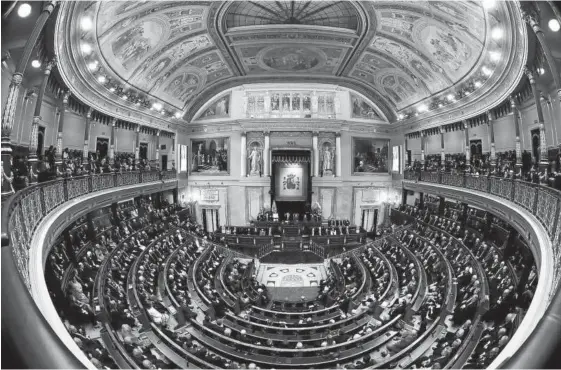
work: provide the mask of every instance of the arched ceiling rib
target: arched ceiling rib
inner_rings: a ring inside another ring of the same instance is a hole
[[[319,82],[325,81],[356,82],[394,118],[413,105],[426,102],[480,75],[480,67],[489,61],[488,52],[493,49],[507,58],[513,46],[505,41],[490,41],[488,28],[509,23],[500,18],[508,14],[507,5],[499,2],[500,9],[491,14],[484,10],[480,3],[471,1],[428,1],[418,2],[396,1],[256,1],[225,2],[210,1],[128,2],[85,2],[63,7],[72,37],[72,57],[79,71],[103,82],[96,89],[105,89],[107,98],[112,100],[117,84],[130,92],[133,100],[158,101],[170,109],[186,111],[201,104],[197,99],[217,93],[216,86],[226,86],[229,79],[237,82],[245,80],[271,82],[302,78]],[[94,26],[92,30],[79,30],[80,19],[91,16]],[[83,53],[82,44],[91,45],[92,53]]]

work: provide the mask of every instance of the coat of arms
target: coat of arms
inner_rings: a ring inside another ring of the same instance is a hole
[[[289,174],[283,178],[283,190],[299,190],[300,184],[300,178],[294,174]]]

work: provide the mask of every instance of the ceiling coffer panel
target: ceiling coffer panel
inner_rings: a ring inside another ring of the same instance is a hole
[[[483,83],[492,73],[504,75],[509,71],[491,69],[511,65],[502,58],[512,61],[513,42],[519,42],[519,36],[506,36],[498,41],[490,37],[492,27],[503,27],[504,35],[512,35],[522,21],[509,19],[518,11],[511,4],[498,2],[495,11],[486,11],[478,1],[276,1],[140,1],[116,2],[80,2],[62,7],[60,22],[73,37],[68,49],[73,66],[98,94],[110,100],[120,97],[128,102],[154,100],[186,113],[193,107],[202,106],[200,101],[220,93],[221,88],[247,82],[291,81],[300,78],[317,83],[333,83],[337,80],[343,86],[358,85],[366,96],[387,111],[391,120],[418,105],[434,106],[434,101],[479,78],[480,96],[497,87]],[[80,29],[80,19],[91,16],[93,25],[89,30]],[[495,54],[495,60],[490,62],[490,53]],[[83,44],[91,45],[86,53]]]

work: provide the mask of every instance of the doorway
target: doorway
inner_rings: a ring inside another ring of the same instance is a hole
[[[214,232],[218,230],[220,226],[218,208],[202,208],[202,223],[206,232]]]
[[[538,129],[531,130],[532,156],[534,160],[534,163],[538,163],[540,159],[539,157],[540,155],[540,134],[539,129]]]
[[[148,143],[146,142],[141,142],[139,146],[139,158],[145,160],[147,160],[148,150]]]
[[[98,137],[96,141],[96,154],[98,153],[100,158],[96,158],[99,160],[106,157],[108,154],[109,143],[109,139],[108,138],[104,138]]]
[[[38,132],[37,149],[37,153],[36,151],[37,156],[40,156],[43,152],[46,129],[44,126],[39,126]]]
[[[161,160],[161,169],[163,170],[167,170],[168,168],[167,169],[168,156],[166,155],[162,155]]]
[[[378,218],[378,209],[373,207],[369,207],[367,208],[362,208],[361,211],[361,227],[368,232],[375,232]]]

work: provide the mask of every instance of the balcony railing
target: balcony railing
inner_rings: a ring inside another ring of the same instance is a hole
[[[548,276],[544,278],[553,280],[553,290],[548,307],[537,326],[514,355],[499,365],[499,368],[540,368],[555,364],[552,360],[557,357],[561,337],[551,333],[557,333],[561,331],[561,322],[557,319],[561,304],[561,291],[559,285],[561,278],[561,192],[543,185],[512,179],[501,178],[490,176],[474,176],[469,174],[433,173],[429,176],[428,171],[417,172],[407,171],[404,176],[405,180],[421,181],[466,188],[491,194],[510,201],[526,210],[535,216],[544,227],[552,241],[553,251],[554,276]],[[547,297],[537,297],[534,299],[547,299]]]
[[[468,174],[461,174],[421,171],[420,181],[428,182],[466,188],[481,191],[495,195],[513,202],[535,215],[545,228],[554,245],[560,247],[561,239],[561,192],[545,186],[524,181],[490,176],[475,176]],[[406,173],[405,179],[410,180],[417,180],[418,176],[410,172]]]
[[[80,196],[102,190],[116,187],[176,179],[176,171],[151,171],[144,172],[111,173],[59,179],[41,183],[25,188],[8,198],[2,206],[2,247],[11,246],[12,254],[18,270],[27,288],[30,289],[30,284],[28,267],[29,263],[29,250],[31,239],[36,228],[43,218],[57,207],[65,202]]]

